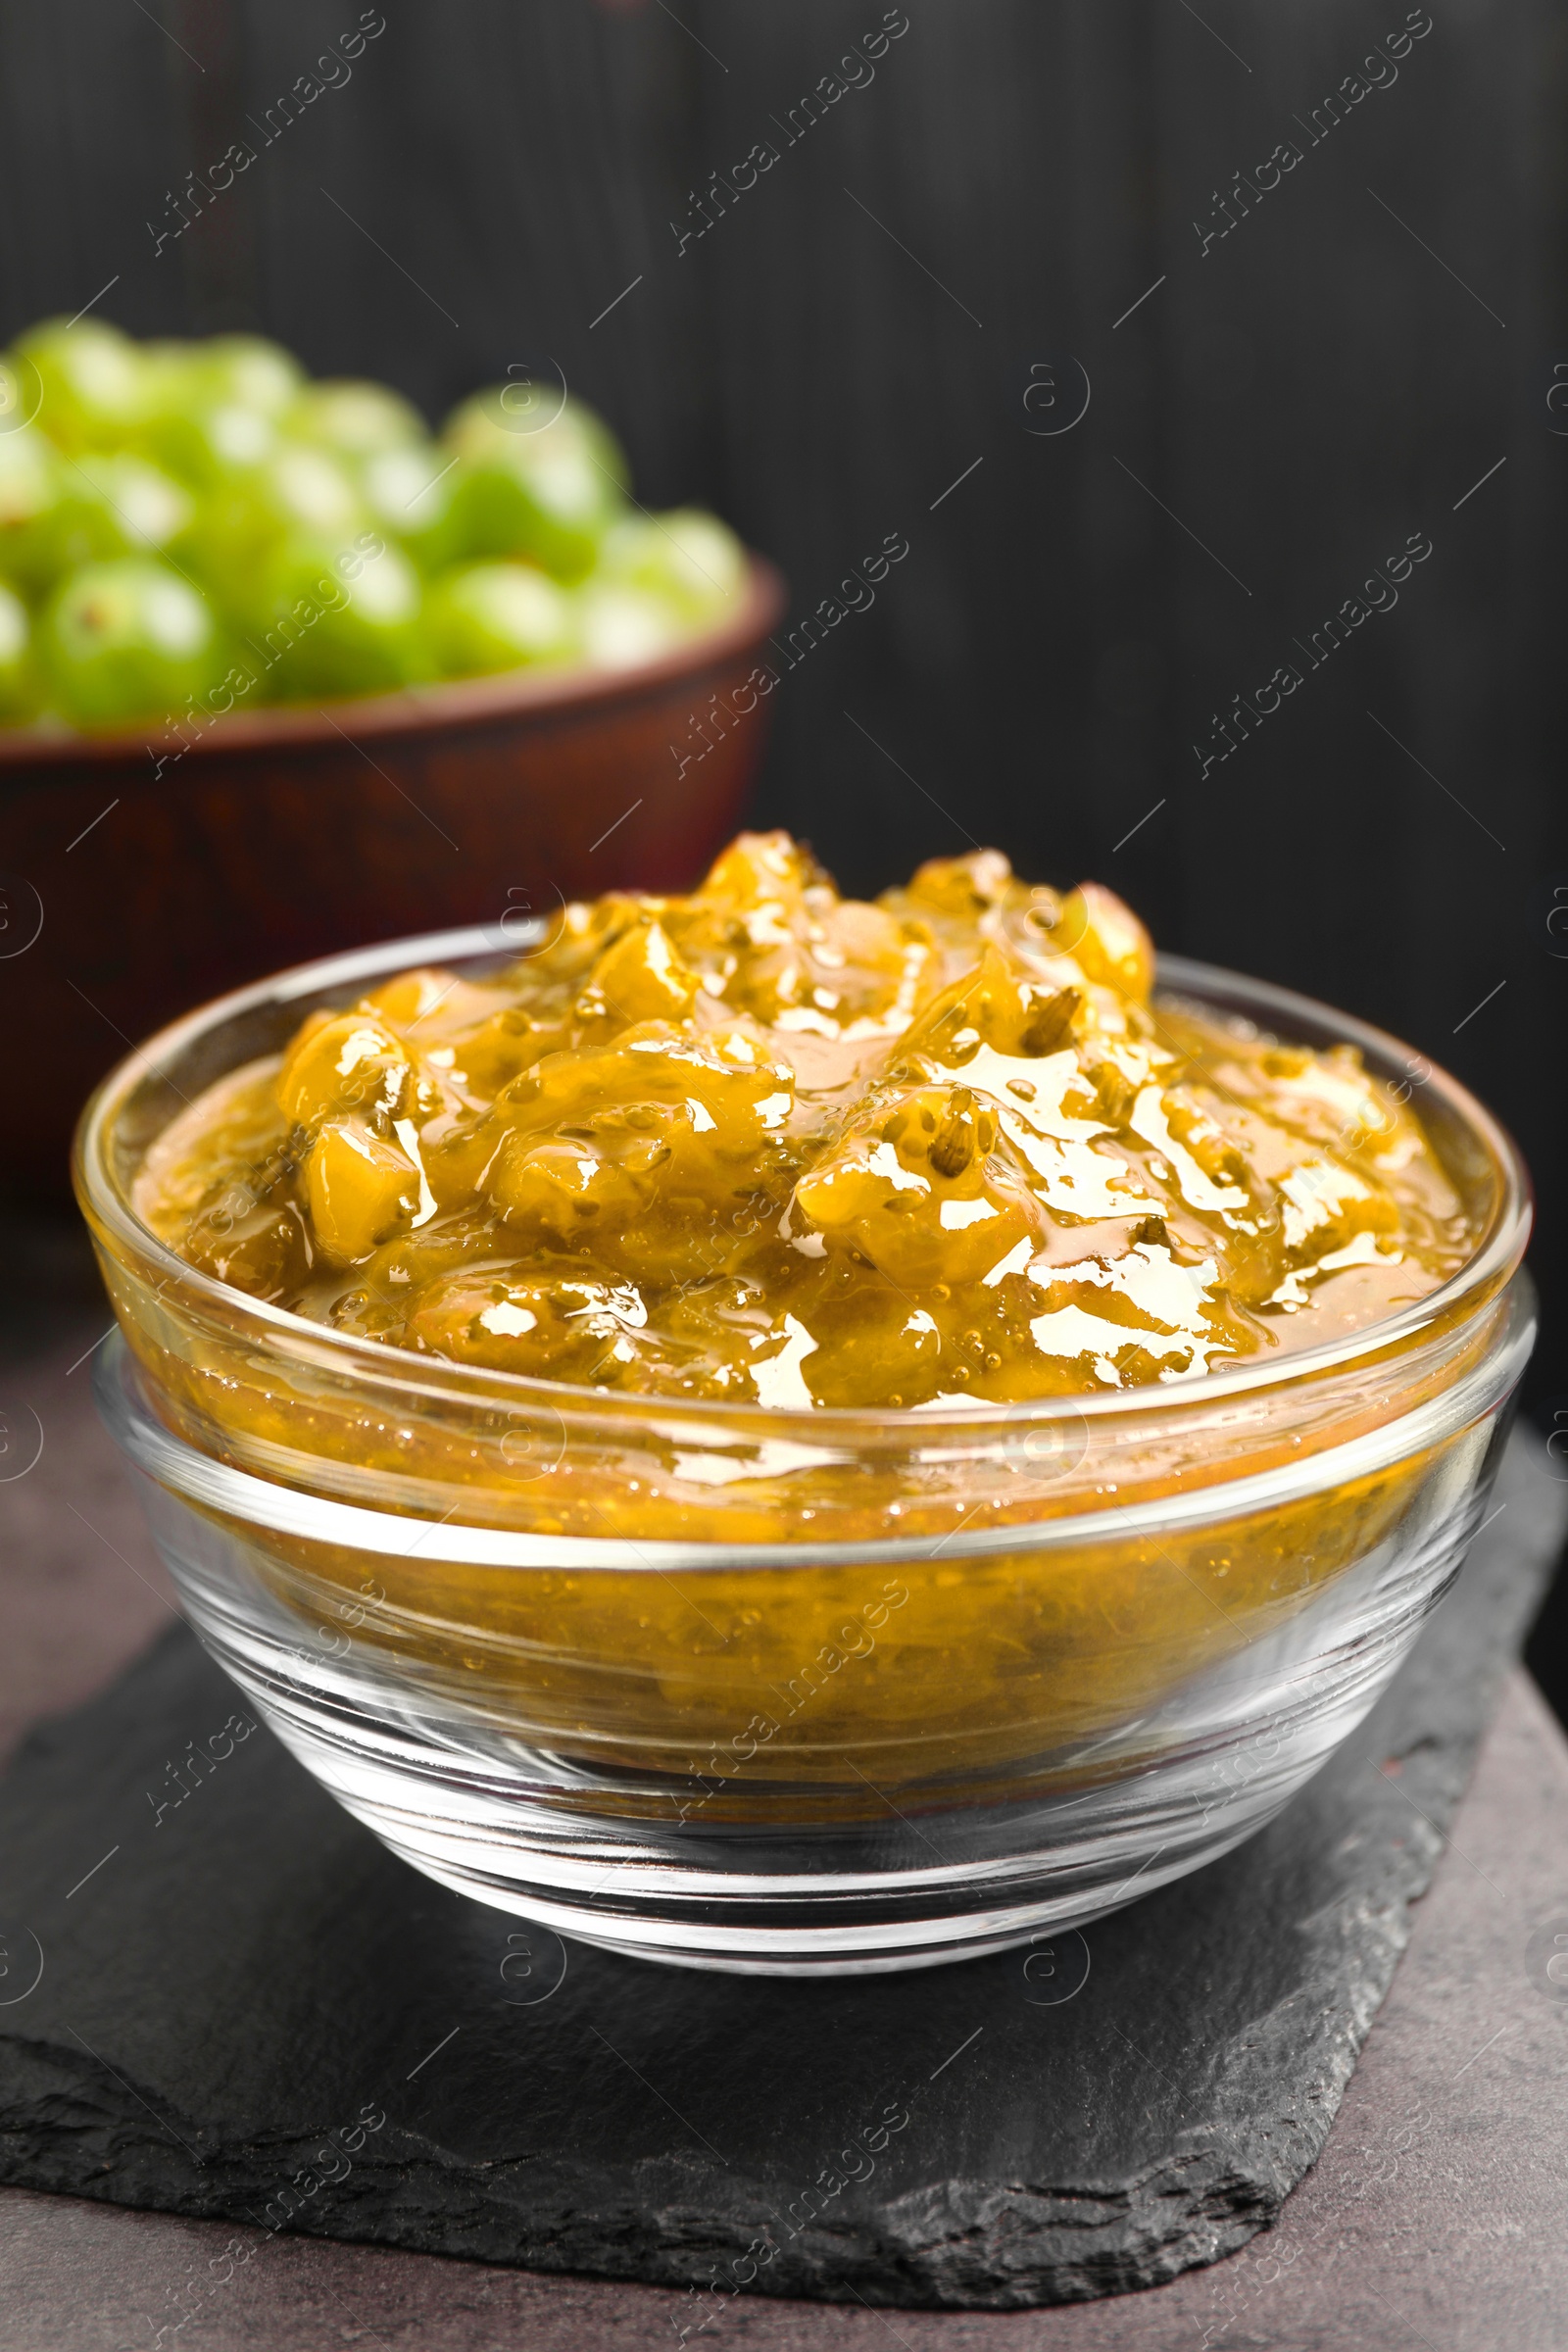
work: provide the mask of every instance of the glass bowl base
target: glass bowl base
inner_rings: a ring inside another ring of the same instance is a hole
[[[1458,1565],[1449,1553],[1407,1586],[1402,1609],[1342,1628],[1343,1640],[1302,1658],[1284,1642],[1274,1676],[1253,1675],[1243,1709],[1223,1676],[1198,1678],[1157,1720],[1128,1727],[1118,1758],[1101,1746],[1094,1785],[1084,1788],[1082,1758],[1055,1754],[1012,1768],[1002,1801],[981,1801],[960,1784],[880,1791],[866,1782],[724,1790],[729,1818],[719,1821],[701,1783],[597,1770],[420,1712],[416,1696],[355,1660],[305,1659],[275,1609],[192,1576],[190,1555],[168,1554],[202,1641],[299,1761],[339,1803],[411,1866],[454,1891],[623,1955],[684,1967],[774,1975],[874,1974],[955,1962],[1052,1938],[1102,1917],[1226,1853],[1276,1815],[1373,1704]]]

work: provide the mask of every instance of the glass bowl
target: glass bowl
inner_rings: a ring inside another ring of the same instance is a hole
[[[473,929],[403,941],[311,964],[225,998],[159,1034],[107,1079],[81,1119],[74,1176],[122,1332],[97,1358],[101,1406],[140,1478],[154,1531],[200,1639],[321,1785],[394,1850],[440,1883],[576,1937],[654,1960],[759,1973],[872,1972],[965,1958],[1088,1921],[1227,1851],[1275,1813],[1372,1705],[1456,1571],[1478,1523],[1535,1327],[1527,1276],[1528,1182],[1510,1141],[1467,1092],[1382,1034],[1274,987],[1167,958],[1161,991],[1299,1044],[1355,1044],[1376,1078],[1417,1106],[1481,1234],[1467,1265],[1429,1297],[1334,1343],[1158,1386],[1008,1407],[803,1412],[619,1395],[496,1373],[352,1338],[257,1301],[187,1267],[136,1216],[133,1184],[148,1144],[201,1087],[286,1041],[302,1018],[416,962],[480,974],[515,957],[519,942]]]

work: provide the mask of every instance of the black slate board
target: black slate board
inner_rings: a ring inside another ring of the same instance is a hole
[[[930,2306],[1011,2308],[1144,2287],[1235,2249],[1269,2221],[1319,2150],[1432,1872],[1486,1723],[1561,1540],[1568,1502],[1536,1442],[1515,1437],[1472,1560],[1369,1722],[1272,1827],[1222,1862],[1041,1953],[834,1984],[688,1974],[606,1957],[443,1892],[384,1853],[258,1728],[177,1804],[179,1757],[249,1709],[178,1628],[100,1701],[36,1733],[0,1787],[0,2178],[14,2183],[237,2222],[243,2248],[277,2227],[495,2261],[695,2285],[688,2331],[698,2332],[735,2290]]]

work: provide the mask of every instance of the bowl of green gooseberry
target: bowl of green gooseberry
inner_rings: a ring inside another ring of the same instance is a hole
[[[748,584],[746,552],[722,522],[695,508],[653,515],[631,501],[626,460],[605,423],[581,402],[510,381],[465,399],[433,438],[417,409],[390,387],[368,380],[311,381],[283,349],[254,335],[141,344],[91,318],[31,328],[0,360],[0,722],[93,730],[140,728],[207,714],[227,680],[234,709],[361,697],[484,674],[640,667],[730,618]]]
[[[510,380],[464,399],[436,434],[401,393],[368,379],[312,380],[282,347],[254,335],[141,343],[89,317],[30,328],[0,358],[0,1005],[32,1042],[39,1076],[25,1129],[0,1164],[0,1189],[58,1192],[75,1109],[119,1051],[185,1006],[278,966],[398,932],[493,921],[503,948],[528,917],[606,887],[684,888],[733,828],[753,779],[780,664],[764,651],[785,608],[779,575],[714,516],[693,507],[653,514],[632,497],[624,455],[602,418],[576,398]]]

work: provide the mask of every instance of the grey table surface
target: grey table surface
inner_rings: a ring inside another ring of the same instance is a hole
[[[1560,1926],[1568,1951],[1568,1742],[1523,1672],[1511,1679],[1434,1885],[1320,2161],[1288,2202],[1280,2225],[1233,2258],[1148,2293],[1072,2307],[1006,2315],[896,2312],[743,2297],[707,2317],[675,2291],[527,2274],[386,2249],[277,2235],[236,2261],[231,2228],[11,2189],[0,2190],[0,2347],[5,2352],[298,2351],[335,2345],[424,2346],[431,2352],[559,2352],[701,2344],[804,2352],[903,2344],[907,2352],[1332,2352],[1375,2343],[1390,2352],[1544,2352],[1568,2342],[1568,1986],[1547,1980],[1542,1930]],[[74,1324],[25,1366],[24,1393],[44,1435],[37,1463],[3,1490],[5,1572],[0,1581],[0,1752],[31,1723],[89,1698],[166,1625],[173,1604],[127,1481],[95,1418],[82,1360],[104,1324]]]

